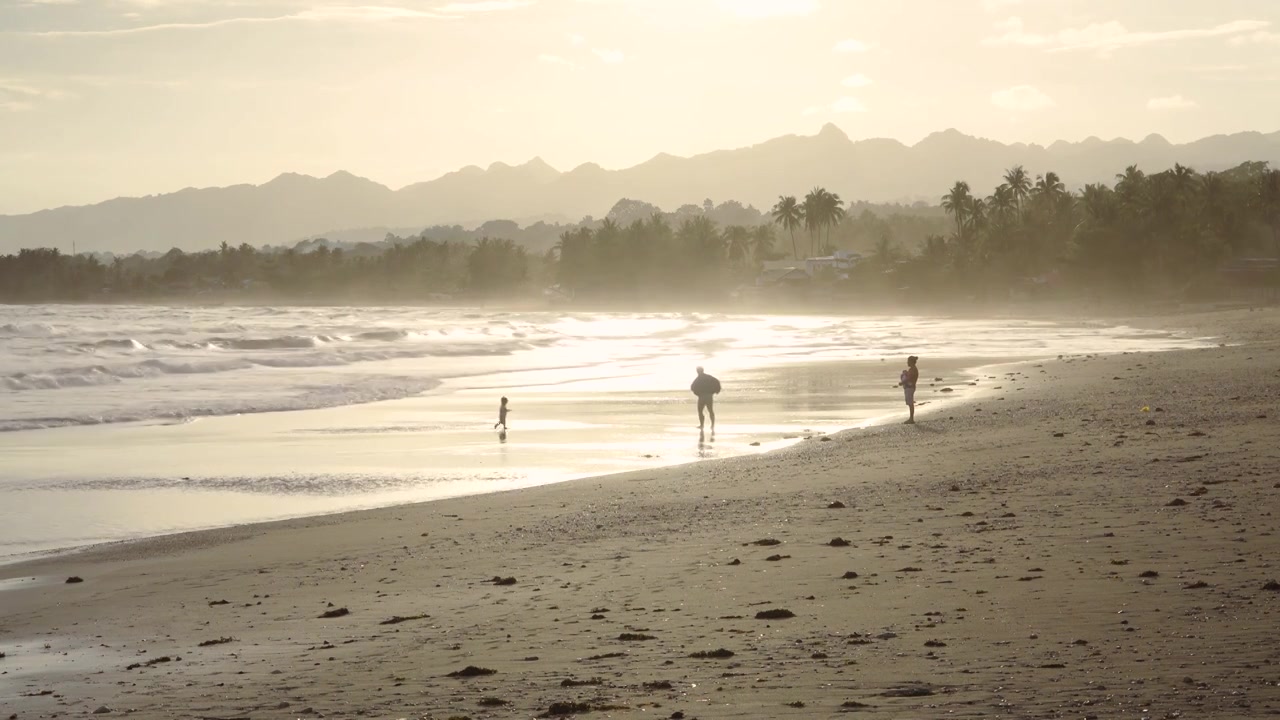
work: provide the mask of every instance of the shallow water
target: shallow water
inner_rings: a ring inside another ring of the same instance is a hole
[[[0,432],[0,555],[193,529],[519,488],[576,477],[722,457],[780,447],[807,433],[828,432],[906,413],[894,384],[906,353],[922,355],[923,377],[944,380],[919,392],[921,402],[939,401],[945,383],[967,390],[962,368],[1008,359],[1199,346],[1206,341],[1120,327],[1041,322],[799,316],[510,312],[408,308],[205,308],[40,306],[0,308]],[[699,437],[688,386],[697,363],[722,379],[717,434]],[[510,432],[502,439],[492,428],[499,394],[511,396]]]

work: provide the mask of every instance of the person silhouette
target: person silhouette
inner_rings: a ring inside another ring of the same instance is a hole
[[[714,409],[714,396],[721,391],[721,383],[717,378],[705,372],[701,365],[696,368],[697,375],[690,387],[691,391],[698,399],[697,408],[700,430],[704,429],[705,423],[704,411],[710,416],[712,433],[714,434],[716,421]]]
[[[914,397],[919,375],[919,371],[917,365],[918,357],[913,355],[907,358],[907,363],[908,367],[901,372],[900,377],[900,385],[903,390],[905,402],[909,409],[909,417],[904,424],[914,424],[915,404]]]
[[[494,424],[494,429],[501,427],[502,429],[502,433],[504,436],[507,429],[506,421],[509,410],[507,397],[503,396],[500,401],[498,422]]]

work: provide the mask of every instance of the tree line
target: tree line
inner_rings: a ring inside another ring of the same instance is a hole
[[[1069,192],[1056,172],[1032,177],[1021,165],[1009,169],[989,197],[975,197],[967,183],[959,180],[939,201],[954,225],[947,237],[929,237],[915,258],[928,264],[927,272],[948,274],[952,285],[998,288],[1029,279],[1059,278],[1060,283],[1095,292],[1181,294],[1214,278],[1220,265],[1233,258],[1252,255],[1280,257],[1280,172],[1255,161],[1226,171],[1201,173],[1181,165],[1150,175],[1133,165],[1117,176],[1114,185],[1088,184],[1080,192]]]
[[[293,248],[270,252],[244,244],[234,247],[225,242],[216,250],[188,254],[176,248],[156,257],[137,255],[102,260],[92,255],[65,255],[54,249],[24,249],[14,255],[0,256],[0,302],[144,300],[202,296],[324,302],[362,301],[415,302],[462,294],[483,298],[517,296],[525,291],[541,260],[509,239],[483,238],[472,242],[437,241],[421,238],[395,239],[382,248],[354,252],[318,244],[306,253]]]
[[[1092,184],[1072,193],[1054,171],[1034,176],[1020,166],[1009,169],[991,195],[977,196],[965,181],[957,181],[935,206],[883,208],[854,203],[846,206],[838,195],[818,186],[802,198],[784,194],[766,215],[734,202],[684,206],[672,214],[635,200],[621,200],[605,218],[563,227],[555,246],[538,253],[508,238],[432,239],[433,228],[406,238],[390,235],[382,242],[335,248],[322,239],[286,248],[259,249],[243,244],[192,254],[175,249],[161,256],[100,257],[35,248],[0,257],[0,302],[84,301],[114,298],[142,300],[197,294],[269,295],[282,300],[413,302],[449,295],[480,299],[540,294],[550,286],[565,298],[625,301],[724,297],[737,287],[752,284],[767,260],[803,258],[847,249],[865,257],[839,289],[851,293],[905,293],[932,298],[996,296],[1026,286],[1118,295],[1186,293],[1213,280],[1223,262],[1246,255],[1280,256],[1280,172],[1262,163],[1246,163],[1227,171],[1200,173],[1181,165],[1151,175],[1131,166],[1110,185]]]

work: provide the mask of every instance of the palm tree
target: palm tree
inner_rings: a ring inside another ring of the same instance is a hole
[[[775,236],[773,226],[765,224],[756,226],[752,232],[751,249],[753,258],[757,264],[761,264],[771,256],[773,256]]]
[[[1031,185],[1030,177],[1021,165],[1017,165],[1007,171],[1003,179],[1010,190],[1019,213],[1021,214],[1026,200],[1029,196]]]
[[[982,199],[970,196],[966,201],[965,206],[965,212],[967,224],[971,235],[979,233],[986,229],[988,217],[986,202]]]
[[[677,231],[676,236],[684,251],[686,258],[695,262],[704,268],[712,266],[723,260],[725,246],[722,238],[714,222],[702,215],[684,219]]]
[[[778,202],[772,209],[771,213],[775,223],[780,225],[790,233],[793,250],[793,259],[798,259],[798,251],[795,240],[795,230],[801,227],[804,219],[803,210],[795,196],[780,196]]]
[[[1038,177],[1031,193],[1036,197],[1045,198],[1051,206],[1065,191],[1065,187],[1058,176],[1055,172],[1049,171],[1044,176]]]
[[[1180,191],[1187,191],[1191,189],[1194,179],[1198,173],[1192,168],[1175,163],[1172,173],[1174,181],[1174,186]]]
[[[987,199],[987,203],[993,214],[999,217],[1005,217],[1017,209],[1017,201],[1014,193],[1011,187],[1007,184],[1001,184],[995,188],[991,196]]]
[[[822,220],[826,230],[826,238],[823,244],[830,249],[830,231],[833,226],[838,226],[846,215],[841,198],[838,194],[823,190],[821,197]]]
[[[1114,193],[1104,185],[1098,184],[1086,184],[1081,193],[1081,204],[1084,211],[1086,221],[1097,223],[1108,223],[1114,218]]]
[[[742,265],[750,252],[752,241],[751,233],[746,227],[739,225],[733,225],[726,228],[723,232],[724,241],[726,246],[729,260],[735,265]]]
[[[872,254],[872,260],[880,269],[887,269],[895,263],[900,254],[898,247],[896,246],[890,233],[886,232],[879,236],[875,242]]]
[[[968,183],[963,181],[957,181],[950,192],[942,197],[942,207],[955,218],[958,239],[964,235],[967,205],[970,197],[970,191]]]
[[[1132,207],[1136,207],[1140,201],[1140,197],[1145,194],[1147,182],[1145,174],[1135,165],[1129,165],[1123,173],[1115,175],[1117,180],[1114,190],[1126,204]]]
[[[801,207],[803,213],[804,223],[810,237],[810,256],[814,255],[817,243],[816,239],[820,232],[824,222],[825,212],[825,189],[816,187],[807,194]]]

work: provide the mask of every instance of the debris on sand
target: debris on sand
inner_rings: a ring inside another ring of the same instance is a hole
[[[511,702],[495,697],[488,697],[480,700],[478,703],[481,707],[499,707],[509,705]]]
[[[670,690],[674,688],[670,681],[651,681],[643,683],[642,687],[647,690]]]
[[[655,636],[639,633],[622,633],[616,638],[620,641],[644,641],[656,639]]]
[[[414,620],[425,619],[430,617],[426,614],[418,614],[420,615],[406,616],[394,616],[386,620],[381,621],[379,625],[392,625]]]
[[[516,584],[517,582],[516,578],[512,577],[505,577],[495,576],[488,581],[495,585],[502,586],[508,586]]]
[[[840,537],[836,537],[829,541],[828,545],[832,547],[847,547],[851,545],[851,542]]]
[[[446,677],[462,678],[481,677],[496,674],[496,670],[469,665],[460,670],[449,673]]]
[[[735,656],[735,652],[722,648],[710,651],[700,651],[690,654],[689,657],[697,659],[723,659]]]
[[[70,576],[65,580],[65,584],[69,584],[82,583],[84,578],[77,576]]]
[[[318,618],[324,619],[328,619],[340,617],[350,614],[350,611],[344,607],[334,609],[325,612]]]
[[[766,538],[748,543],[744,543],[744,545],[769,546],[774,546],[782,544],[782,541],[772,538]]]
[[[1280,591],[1280,583],[1274,580],[1270,580],[1262,586],[1262,590],[1269,591]]]
[[[127,666],[125,670],[131,670],[141,668],[150,667],[158,664],[172,662],[174,658],[167,656],[162,656],[147,661],[143,663],[134,663]]]
[[[599,654],[585,658],[585,660],[590,661],[626,657],[628,653],[622,652],[610,652],[612,653]]]
[[[826,507],[829,509],[843,509],[847,507],[843,502],[839,501],[833,501]]]
[[[927,685],[919,684],[911,684],[892,688],[882,693],[882,696],[889,697],[919,697],[934,695],[934,690]]]
[[[551,704],[546,712],[538,716],[542,718],[571,715],[591,712],[593,708],[588,703],[580,702],[556,702]]]
[[[198,644],[199,647],[205,647],[212,646],[234,642],[236,638],[230,637],[220,637],[220,638],[203,641]]]
[[[776,619],[786,619],[796,617],[792,611],[785,609],[771,609],[757,612],[754,618],[767,620]]]

